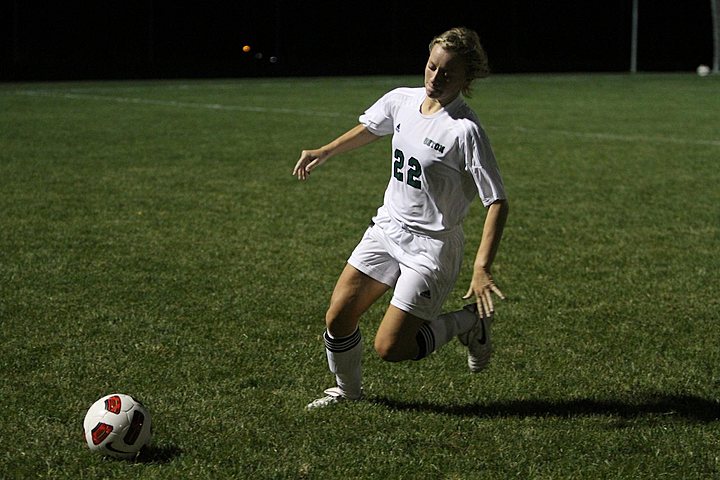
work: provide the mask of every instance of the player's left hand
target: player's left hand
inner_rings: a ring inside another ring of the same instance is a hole
[[[467,300],[475,297],[478,309],[478,314],[483,317],[490,316],[494,314],[494,306],[492,297],[493,293],[503,300],[506,298],[502,292],[495,284],[491,274],[486,268],[476,268],[473,273],[473,277],[469,288],[463,299]]]

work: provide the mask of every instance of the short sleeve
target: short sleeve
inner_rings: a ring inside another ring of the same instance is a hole
[[[504,186],[493,150],[485,133],[480,127],[476,127],[467,132],[465,140],[466,167],[473,177],[483,204],[486,207],[499,200],[506,198]]]
[[[389,92],[382,97],[366,110],[359,118],[359,122],[364,125],[372,133],[378,136],[382,136],[392,134],[394,130],[393,119],[392,92]]]

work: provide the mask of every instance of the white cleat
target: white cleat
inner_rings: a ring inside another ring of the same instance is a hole
[[[346,401],[356,401],[361,399],[362,395],[355,398],[348,397],[339,387],[333,387],[324,391],[325,396],[315,400],[306,406],[306,410],[314,410],[337,404]]]
[[[475,324],[468,332],[458,335],[459,342],[468,347],[468,366],[472,373],[477,373],[486,368],[489,363],[492,351],[492,345],[490,335],[490,330],[493,317],[489,316],[479,317],[476,304],[465,305],[464,309],[473,314],[477,319]]]

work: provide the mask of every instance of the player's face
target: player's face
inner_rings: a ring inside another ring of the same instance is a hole
[[[431,51],[429,57],[425,70],[425,88],[427,97],[445,105],[455,99],[468,82],[466,76],[465,61],[461,56],[453,52],[447,50],[436,44]]]

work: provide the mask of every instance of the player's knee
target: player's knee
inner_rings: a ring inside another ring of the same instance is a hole
[[[334,309],[332,307],[327,310],[325,320],[325,324],[328,331],[334,338],[340,338],[348,336],[354,333],[357,328],[357,320],[352,318],[348,315],[344,314],[342,310]]]
[[[408,354],[399,345],[391,341],[378,336],[375,338],[374,347],[377,353],[382,360],[390,362],[398,362],[408,360]]]

